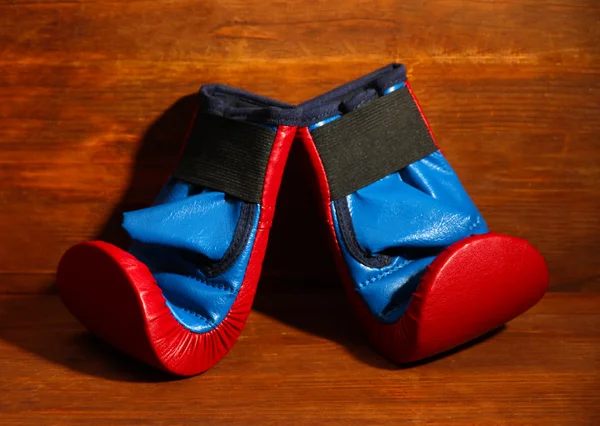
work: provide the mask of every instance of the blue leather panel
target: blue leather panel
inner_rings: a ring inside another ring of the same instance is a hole
[[[168,183],[166,187],[173,191],[162,190],[154,206],[137,211],[125,213],[124,217],[123,226],[134,240],[146,243],[182,248],[199,253],[214,261],[221,258],[231,243],[240,214],[241,201],[227,196],[223,193],[206,189],[197,194],[190,193],[192,185],[171,179],[175,183]]]
[[[438,151],[410,165],[398,173],[390,175],[347,196],[347,200],[357,241],[364,250],[373,255],[382,254],[393,256],[392,263],[382,268],[371,268],[359,262],[349,254],[343,242],[333,202],[331,206],[336,231],[343,255],[357,290],[373,315],[382,322],[391,323],[397,321],[404,312],[412,294],[417,287],[426,268],[445,247],[471,235],[488,232],[485,222],[464,190],[457,177],[441,153]]]
[[[189,330],[201,333],[209,331],[218,325],[229,312],[243,281],[251,253],[258,224],[260,205],[252,205],[254,212],[252,227],[247,243],[231,267],[220,275],[212,277],[203,272],[203,264],[218,261],[225,255],[232,242],[240,217],[242,202],[223,193],[206,189],[198,189],[190,184],[172,178],[165,186],[152,207],[124,214],[123,226],[134,240],[129,251],[148,266],[167,301],[167,305],[177,320]]]
[[[260,206],[256,205],[256,212],[251,234],[244,249],[233,266],[220,276],[212,278],[206,278],[200,270],[196,270],[194,275],[185,275],[168,272],[154,272],[153,274],[164,295],[167,300],[167,304],[177,319],[189,330],[200,333],[209,331],[218,325],[225,318],[237,296],[245,276],[257,231]]]
[[[370,254],[390,253],[402,248],[446,247],[459,239],[477,232],[486,232],[485,224],[454,173],[441,153],[438,151],[408,166],[399,173],[390,175],[347,196],[347,200],[352,217],[358,243]]]

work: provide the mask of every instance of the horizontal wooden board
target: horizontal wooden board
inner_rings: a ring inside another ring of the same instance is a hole
[[[406,63],[414,90],[423,105],[441,147],[493,230],[529,239],[548,261],[553,290],[600,290],[600,115],[600,25],[600,3],[593,0],[506,1],[502,2],[439,0],[379,1],[376,7],[361,1],[282,1],[232,0],[208,2],[177,0],[168,2],[134,1],[51,1],[17,0],[0,3],[0,278],[0,293],[44,293],[51,291],[54,271],[62,253],[73,243],[92,238],[125,241],[117,226],[122,211],[147,206],[171,171],[194,107],[194,94],[202,84],[221,82],[296,104],[394,60]],[[291,166],[275,222],[275,233],[264,274],[267,279],[300,276],[323,281],[336,280],[313,209],[305,196],[306,174]]]
[[[31,424],[45,425],[56,424],[174,425],[179,424],[231,425],[328,424],[348,425],[431,424],[499,424],[588,425],[600,422],[600,294],[551,293],[536,307],[486,339],[428,363],[403,368],[386,361],[369,348],[351,316],[341,294],[297,293],[260,290],[248,323],[237,345],[213,370],[194,378],[177,380],[137,363],[89,336],[62,307],[56,296],[0,296],[0,422],[4,425]]]

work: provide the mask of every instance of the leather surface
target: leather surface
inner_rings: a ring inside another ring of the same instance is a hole
[[[453,348],[492,330],[519,315],[534,305],[543,297],[549,282],[547,266],[539,253],[525,240],[491,233],[486,233],[460,238],[461,233],[485,232],[485,225],[471,202],[440,153],[435,153],[393,176],[384,179],[350,196],[348,201],[353,221],[361,230],[355,229],[359,244],[373,255],[394,254],[394,260],[383,268],[366,268],[351,257],[344,246],[331,197],[326,173],[309,130],[305,127],[298,130],[297,137],[307,152],[312,164],[321,201],[321,209],[328,231],[330,245],[350,303],[373,346],[389,359],[399,362],[413,362]],[[421,225],[446,215],[458,229],[450,230],[446,221],[419,231]],[[412,214],[410,199],[421,201],[435,212],[414,207]],[[392,194],[392,187],[408,195],[408,199]],[[448,245],[440,247],[433,245],[438,240]],[[401,223],[394,226],[394,218]],[[389,206],[391,213],[385,211]]]
[[[170,179],[168,183],[162,189],[153,206],[136,211],[124,213],[123,225],[133,240],[143,243],[183,249],[195,252],[211,260],[221,259],[231,243],[240,215],[240,207],[242,202],[221,192],[198,188],[191,184],[174,179]]]
[[[165,249],[151,250],[151,254],[144,252],[142,248],[137,245],[129,251],[147,265],[167,301],[167,305],[171,310],[176,319],[191,331],[202,333],[210,330],[217,326],[225,317],[229,311],[243,281],[257,229],[259,216],[257,212],[253,221],[249,240],[243,242],[245,246],[240,255],[233,265],[222,274],[215,277],[207,277],[199,267],[191,260]],[[258,211],[261,207],[257,205],[253,207]]]
[[[467,195],[457,177],[440,152],[438,151],[394,174],[390,175],[347,196],[348,204],[357,241],[364,250],[371,255],[386,254],[392,257],[391,263],[383,268],[374,268],[364,265],[349,254],[340,235],[340,227],[332,204],[334,222],[345,260],[357,290],[373,314],[382,322],[395,322],[403,314],[412,293],[416,288],[425,269],[445,247],[471,235],[488,232],[485,222]]]
[[[428,267],[411,299],[403,316],[395,323],[383,324],[373,317],[358,300],[354,302],[357,314],[373,345],[383,354],[394,361],[403,363],[412,362],[438,354],[460,345],[497,328],[531,308],[542,298],[548,287],[549,277],[545,261],[536,249],[523,239],[492,233],[487,233],[466,238],[448,247]]]
[[[198,374],[214,366],[235,344],[250,312],[265,252],[284,165],[297,128],[288,126],[280,126],[269,158],[259,215],[254,227],[253,244],[248,244],[249,259],[243,280],[230,308],[225,317],[218,325],[206,332],[194,332],[186,327],[176,318],[154,276],[145,264],[131,254],[104,242],[89,242],[76,245],[67,251],[61,260],[57,273],[57,286],[62,300],[75,317],[88,329],[116,347],[145,362],[174,374],[186,376]]]
[[[437,151],[394,174],[361,189],[347,197],[358,242],[371,254],[398,252],[398,248],[418,248],[447,246],[471,233],[479,233],[488,232],[483,219],[465,191],[457,176],[441,153]]]
[[[204,189],[197,194],[194,185],[171,179],[163,189],[154,206],[125,214],[123,226],[135,241],[128,251],[148,267],[167,301],[167,305],[177,320],[192,332],[206,332],[217,326],[225,317],[237,295],[245,274],[258,223],[259,205],[252,206],[256,211],[248,240],[235,242],[245,246],[235,263],[220,276],[208,277],[201,266],[203,259],[216,261],[222,258],[232,243],[233,237],[240,218],[241,201],[220,192]]]

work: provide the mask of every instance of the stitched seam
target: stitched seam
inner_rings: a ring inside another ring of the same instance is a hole
[[[468,227],[469,231],[473,230],[475,228],[481,223],[481,219],[482,219],[480,215],[478,215],[475,221]]]
[[[380,275],[370,278],[370,279],[358,284],[358,288],[361,288],[376,281],[380,280],[389,275],[395,272],[405,266],[411,261],[407,260],[404,260],[401,264],[397,265],[391,269],[380,274]]]
[[[181,274],[181,275],[194,280],[200,283],[210,287],[219,289],[223,290],[232,294],[234,293],[234,291],[229,284],[220,283],[216,282],[211,282],[203,280],[197,277],[192,276],[192,275]]]
[[[195,311],[193,311],[190,309],[174,303],[170,301],[169,302],[169,303],[177,308],[182,310],[200,319],[204,320],[207,324],[212,325],[214,326],[215,324],[213,320],[207,316]]]

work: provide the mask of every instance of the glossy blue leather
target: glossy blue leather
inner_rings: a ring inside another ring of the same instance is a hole
[[[163,294],[172,313],[184,327],[195,332],[206,332],[217,326],[227,315],[236,297],[244,278],[257,229],[260,205],[252,205],[254,216],[250,235],[244,248],[231,267],[218,276],[209,276],[203,271],[202,264],[218,261],[225,255],[233,240],[240,216],[242,202],[221,192],[197,188],[193,185],[172,178],[163,188],[152,207],[124,214],[123,226],[134,240],[129,251],[148,266]]]
[[[197,252],[213,260],[217,260],[221,258],[231,243],[240,213],[240,201],[227,197],[224,193],[205,189],[200,193],[194,194],[193,185],[173,179],[166,185],[152,207],[133,212],[125,213],[123,225],[134,240],[152,244],[158,244],[181,248]]]
[[[357,240],[362,248],[372,255],[394,251],[401,248],[445,247],[468,235],[479,230],[483,220],[464,190],[458,179],[440,152],[436,152],[414,163],[397,173],[390,175],[347,196],[348,203],[352,216]]]
[[[349,254],[345,247],[341,248],[357,290],[374,316],[383,322],[389,323],[397,321],[403,313],[426,268],[444,248],[470,235],[488,232],[486,224],[463,188],[455,174],[440,152],[436,152],[408,166],[399,172],[388,176],[355,192],[346,197],[351,215],[357,242],[370,255],[386,254],[393,257],[391,263],[383,268],[372,268],[361,263]],[[335,211],[335,205],[331,204],[338,240],[343,244]]]
[[[411,164],[403,169],[346,196],[357,244],[370,256],[384,255],[392,257],[390,262],[382,268],[368,266],[358,260],[349,253],[340,230],[335,203],[331,203],[334,226],[345,262],[358,292],[374,317],[385,323],[395,323],[403,314],[427,267],[439,253],[452,244],[471,235],[487,233],[487,226],[453,170],[440,152],[436,151],[428,156]],[[400,84],[382,93],[386,94],[405,84]],[[324,127],[330,121],[325,120]]]

